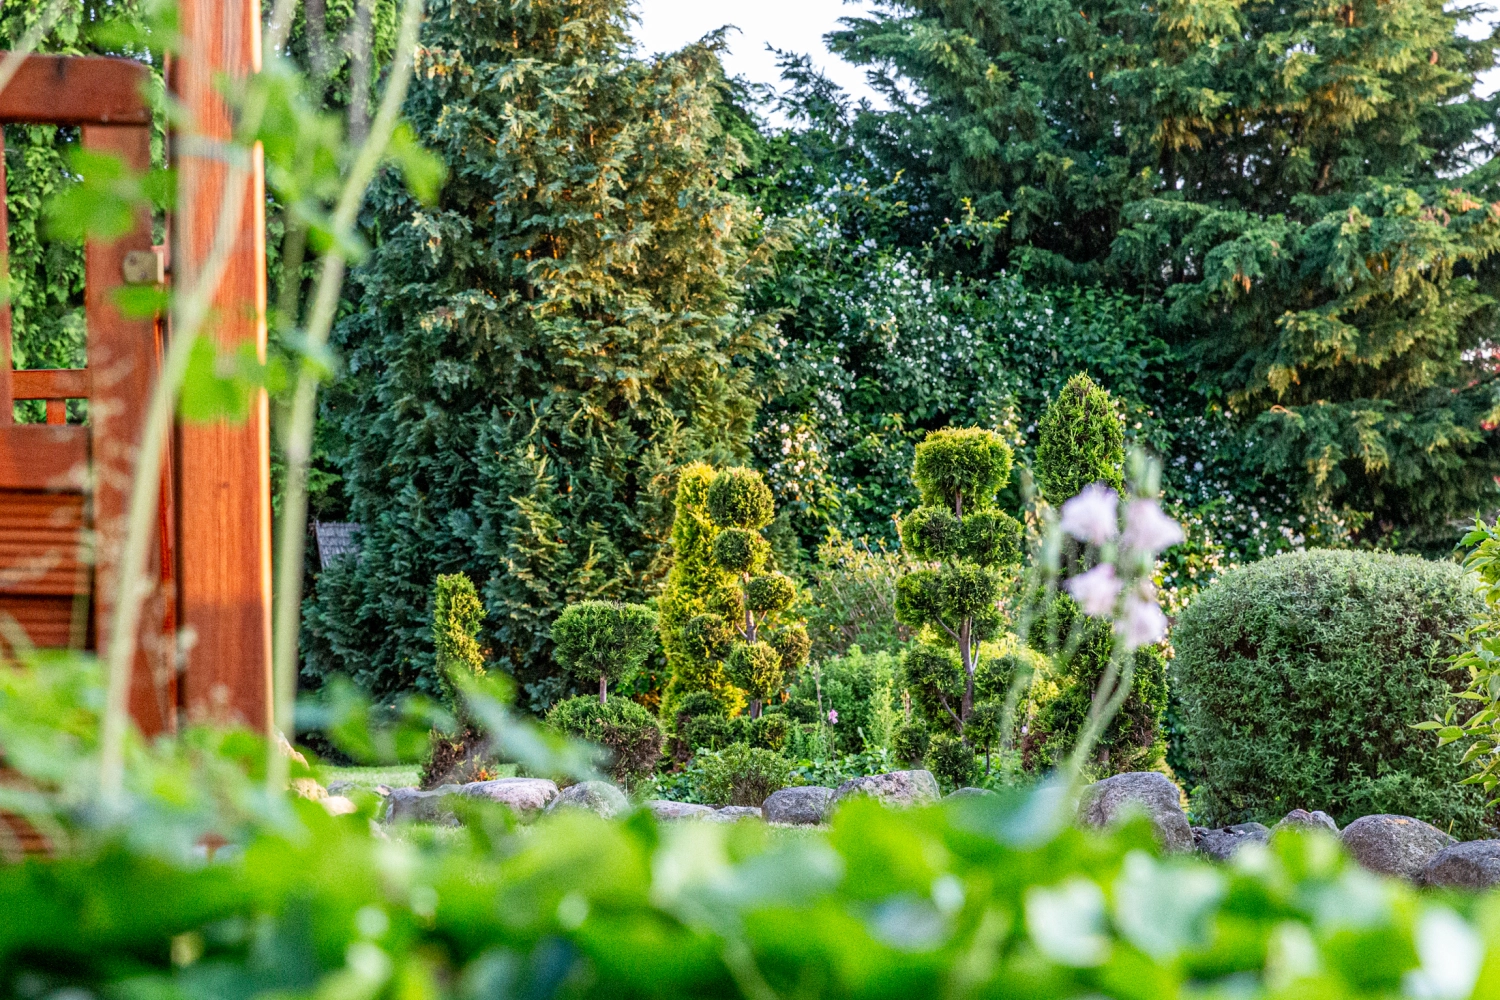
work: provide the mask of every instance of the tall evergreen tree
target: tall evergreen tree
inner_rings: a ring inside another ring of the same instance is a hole
[[[1494,337],[1500,219],[1494,154],[1497,99],[1477,96],[1477,77],[1494,64],[1495,37],[1470,38],[1459,29],[1475,10],[1434,0],[1140,3],[1113,0],[879,0],[874,16],[852,19],[832,38],[836,51],[880,71],[894,109],[865,114],[863,134],[889,168],[907,168],[917,231],[970,206],[983,219],[1008,214],[998,260],[1025,263],[1054,278],[1118,282],[1168,305],[1167,326],[1205,395],[1227,401],[1241,419],[1262,469],[1296,478],[1308,500],[1350,504],[1390,527],[1441,528],[1445,519],[1495,502],[1500,460],[1496,383],[1486,346]]]
[[[565,691],[550,656],[550,623],[566,604],[588,599],[639,600],[661,578],[675,469],[698,458],[723,462],[742,458],[754,408],[740,359],[759,348],[763,327],[737,296],[762,244],[756,215],[722,184],[739,162],[738,144],[723,133],[714,111],[723,78],[715,51],[699,45],[653,61],[633,55],[625,0],[438,0],[430,5],[406,113],[422,142],[446,159],[450,175],[439,206],[423,209],[392,182],[374,192],[367,230],[374,250],[353,278],[356,301],[335,335],[348,372],[324,405],[355,518],[365,526],[362,556],[322,575],[307,610],[308,672],[315,677],[344,670],[377,691],[435,682],[416,627],[425,616],[425,584],[436,572],[464,569],[479,583],[489,613],[486,643],[539,710]]]

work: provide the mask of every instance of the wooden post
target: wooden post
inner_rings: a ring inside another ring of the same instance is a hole
[[[113,242],[89,241],[86,246],[86,295],[89,416],[92,431],[94,552],[94,615],[97,649],[107,650],[119,583],[117,572],[128,520],[131,488],[141,431],[160,367],[160,348],[155,321],[122,316],[113,299],[126,282],[127,258],[140,255],[154,260],[150,211],[141,208],[132,232]],[[175,730],[178,695],[173,644],[175,595],[171,594],[170,534],[158,518],[158,536],[147,571],[152,587],[144,601],[129,699],[132,715],[146,735]],[[150,169],[150,126],[84,125],[81,132],[84,148],[116,157],[131,170],[141,174]],[[164,513],[172,509],[172,489],[164,489],[160,502]],[[53,423],[54,400],[48,399],[48,424]]]
[[[194,636],[181,680],[181,698],[189,718],[240,722],[264,731],[272,721],[271,624],[271,546],[268,407],[262,392],[244,424],[180,425],[176,431],[180,624]],[[179,11],[183,56],[174,65],[175,89],[191,119],[196,142],[231,137],[231,115],[215,88],[217,76],[242,77],[259,69],[259,3],[252,0],[180,0]],[[257,148],[245,189],[240,234],[215,300],[214,336],[230,350],[249,341],[263,358],[266,345],[266,299],[263,165]],[[187,200],[178,205],[173,283],[180,290],[191,286],[209,253],[223,199],[226,164],[192,145],[179,144],[177,162]]]

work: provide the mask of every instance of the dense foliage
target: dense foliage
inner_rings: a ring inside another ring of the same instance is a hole
[[[1271,822],[1293,808],[1323,809],[1342,824],[1365,814],[1394,813],[1418,817],[1468,839],[1485,831],[1484,796],[1477,787],[1453,788],[1465,775],[1459,746],[1440,747],[1411,725],[1441,715],[1468,678],[1450,661],[1480,605],[1462,571],[1454,564],[1385,554],[1322,551],[1283,555],[1231,571],[1204,592],[1181,614],[1173,633],[1173,684],[1180,703],[1194,808],[1207,823]]]
[[[457,702],[457,686],[453,678],[460,675],[482,677],[485,673],[483,652],[477,641],[486,613],[471,579],[465,573],[438,575],[434,588],[432,633],[435,665],[445,696],[450,703]]]
[[[861,143],[912,209],[903,240],[924,242],[945,217],[1006,221],[974,246],[949,255],[954,266],[978,271],[1025,264],[1047,282],[1100,281],[1145,297],[1163,308],[1160,335],[1174,345],[1185,380],[1232,407],[1257,464],[1292,481],[1302,502],[1331,501],[1374,513],[1373,533],[1441,531],[1444,520],[1494,503],[1500,454],[1492,426],[1496,399],[1490,355],[1500,211],[1492,205],[1495,97],[1478,97],[1478,79],[1494,62],[1495,40],[1463,29],[1473,10],[1421,0],[1373,3],[1244,4],[1222,0],[1187,5],[1013,0],[883,0],[831,37],[835,51],[874,70],[891,109],[862,111],[854,127]]]
[[[1492,807],[1497,802],[1493,795],[1500,782],[1500,728],[1496,727],[1500,712],[1500,672],[1495,665],[1500,661],[1500,525],[1477,519],[1473,529],[1461,543],[1470,548],[1463,565],[1478,578],[1477,596],[1484,602],[1484,611],[1464,634],[1468,646],[1455,656],[1454,667],[1468,674],[1468,686],[1440,716],[1414,724],[1415,729],[1436,730],[1440,746],[1464,740],[1464,763],[1474,770],[1463,782],[1480,786]],[[1477,707],[1478,711],[1460,711]]]
[[[433,687],[430,655],[415,628],[426,613],[426,589],[437,572],[464,569],[476,579],[490,613],[485,639],[494,659],[523,682],[531,706],[543,708],[566,689],[550,662],[550,626],[564,606],[582,599],[639,599],[661,579],[674,469],[698,457],[729,458],[744,452],[752,410],[744,373],[731,362],[760,343],[760,321],[738,306],[760,236],[747,202],[721,185],[740,155],[713,113],[722,75],[714,52],[700,45],[652,62],[633,55],[623,0],[448,3],[430,3],[406,113],[417,137],[446,161],[449,177],[438,206],[424,209],[394,184],[376,187],[367,221],[373,251],[352,277],[353,301],[334,338],[347,372],[324,404],[353,518],[364,525],[361,557],[323,573],[308,607],[306,676],[315,681],[342,671],[375,691]]]
[[[651,713],[633,701],[619,697],[603,702],[595,696],[582,695],[559,701],[550,709],[545,718],[547,725],[558,732],[603,746],[609,755],[608,768],[611,778],[628,789],[653,775],[662,753],[664,738],[661,726]]]

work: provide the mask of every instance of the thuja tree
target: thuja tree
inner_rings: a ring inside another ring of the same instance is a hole
[[[674,498],[675,514],[671,531],[671,568],[658,604],[661,639],[670,677],[662,699],[662,718],[671,719],[681,698],[697,690],[726,696],[736,709],[742,702],[724,674],[720,651],[728,636],[727,619],[737,611],[737,592],[733,576],[721,568],[714,558],[714,542],[719,530],[708,512],[708,493],[715,474],[712,466],[697,462],[680,470]],[[704,628],[717,618],[717,628]]]
[[[1036,456],[1036,475],[1041,496],[1056,509],[1094,482],[1103,483],[1118,492],[1123,489],[1124,431],[1122,419],[1110,394],[1085,374],[1079,372],[1068,381],[1057,399],[1049,404],[1039,422]]]
[[[956,650],[957,667],[961,672],[961,692],[956,705],[943,696],[941,706],[961,734],[974,706],[981,643],[998,635],[1003,620],[998,605],[1002,569],[1020,562],[1021,525],[996,505],[997,494],[1009,480],[1013,454],[997,433],[979,428],[934,430],[916,448],[912,475],[923,504],[904,518],[900,527],[903,546],[915,559],[939,566],[915,570],[902,578],[897,584],[896,615],[902,623],[921,633],[923,641]],[[934,665],[950,656],[936,649],[925,657]]]
[[[455,708],[459,705],[459,677],[481,677],[485,675],[483,652],[477,640],[485,617],[485,610],[473,583],[465,573],[439,575],[434,588],[432,634],[436,667],[448,703]]]
[[[439,569],[468,569],[491,611],[485,640],[495,662],[519,678],[532,708],[541,709],[566,691],[551,655],[551,624],[566,605],[589,599],[639,600],[661,583],[674,470],[702,458],[725,464],[745,454],[754,407],[739,358],[759,347],[763,326],[737,297],[761,245],[757,217],[723,182],[740,160],[738,144],[720,128],[715,109],[723,77],[715,52],[701,45],[652,61],[634,56],[627,0],[432,0],[405,113],[422,143],[445,159],[449,177],[437,207],[420,207],[392,178],[373,189],[366,233],[373,250],[348,283],[353,297],[334,337],[347,373],[324,400],[323,418],[355,519],[364,525],[362,557],[322,574],[306,615],[307,672],[315,678],[342,671],[377,691],[433,685],[430,655],[414,628],[426,614],[425,581]]]
[[[1033,649],[1050,655],[1054,661],[1049,696],[1039,700],[1037,715],[1023,741],[1024,761],[1034,767],[1061,764],[1076,744],[1118,641],[1111,620],[1086,616],[1072,596],[1060,592],[1030,617],[1027,639]],[[1058,509],[1096,484],[1103,489],[1095,495],[1109,498],[1109,519],[1113,524],[1119,493],[1123,490],[1124,426],[1116,403],[1108,392],[1082,373],[1074,376],[1040,419],[1035,473],[1044,499]],[[1146,645],[1133,650],[1133,684],[1118,712],[1098,738],[1094,766],[1108,772],[1150,769],[1166,752],[1162,723],[1167,701],[1165,658],[1158,646]],[[1062,573],[1068,577],[1090,568],[1087,548],[1075,538],[1064,543]]]
[[[657,645],[657,614],[645,605],[605,601],[586,601],[564,609],[553,626],[552,635],[558,661],[580,685],[597,684],[599,704],[607,704],[608,684],[631,680]]]

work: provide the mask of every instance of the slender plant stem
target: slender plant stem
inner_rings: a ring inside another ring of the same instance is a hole
[[[124,745],[128,722],[128,693],[136,648],[140,611],[146,588],[143,573],[157,514],[162,460],[168,431],[196,337],[208,314],[240,231],[248,172],[238,165],[227,170],[214,241],[194,287],[175,304],[171,337],[150,400],[134,471],[129,509],[116,580],[116,592],[107,651],[107,690],[101,738],[100,794],[107,813],[118,812],[123,800]]]
[[[278,547],[273,656],[276,725],[291,734],[294,722],[302,578],[306,536],[307,499],[306,480],[316,413],[316,399],[321,370],[311,357],[301,364],[283,440],[285,471]],[[332,218],[333,238],[323,263],[304,337],[309,355],[319,354],[327,344],[346,268],[345,255],[361,203],[395,129],[410,81],[412,61],[422,14],[422,0],[406,0],[395,58],[378,114],[351,167]],[[267,786],[274,792],[285,786],[289,766],[282,755],[272,752],[267,772]]]

